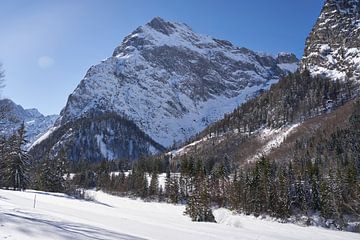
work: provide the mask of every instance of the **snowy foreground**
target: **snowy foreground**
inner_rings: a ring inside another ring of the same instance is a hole
[[[315,227],[303,227],[292,224],[285,224],[264,220],[256,219],[252,217],[233,215],[227,210],[223,209],[215,210],[214,214],[218,223],[193,223],[188,217],[183,215],[184,206],[178,206],[162,203],[150,203],[111,196],[100,192],[89,191],[95,201],[76,200],[62,194],[55,194],[33,191],[19,192],[0,190],[0,239],[17,239],[21,240],[30,239],[125,239],[129,240],[146,239],[182,240],[187,239],[205,240],[218,239],[232,239],[293,240],[298,239],[335,240],[340,239],[353,240],[360,239],[360,234],[328,230]],[[36,208],[32,208],[35,194],[37,199]]]

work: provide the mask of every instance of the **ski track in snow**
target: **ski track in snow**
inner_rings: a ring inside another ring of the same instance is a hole
[[[181,240],[188,239],[206,240],[219,239],[232,239],[253,240],[257,239],[268,240],[296,240],[300,239],[315,240],[350,240],[360,240],[360,234],[329,230],[316,227],[303,227],[292,224],[283,224],[267,220],[261,220],[250,216],[234,215],[227,209],[218,209],[213,212],[218,223],[199,223],[191,222],[189,218],[183,215],[184,206],[161,203],[151,203],[111,196],[101,192],[87,191],[95,201],[76,200],[63,194],[58,194],[33,191],[19,192],[0,190],[0,239],[21,240],[35,239],[39,240],[46,239],[62,240],[67,239],[124,239],[128,240],[151,239]],[[33,200],[36,193],[37,198],[36,209],[33,208]]]

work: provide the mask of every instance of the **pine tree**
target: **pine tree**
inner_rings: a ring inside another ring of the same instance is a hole
[[[203,181],[199,181],[195,184],[195,188],[192,192],[188,200],[184,214],[185,214],[189,215],[192,220],[192,221],[205,222],[215,222],[215,219],[212,213],[211,204],[211,197],[209,191],[208,185],[209,185],[208,181],[205,179],[201,180]]]
[[[229,171],[224,162],[220,162],[222,163],[215,164],[212,170],[211,175],[211,183],[209,189],[213,198],[215,203],[220,207],[222,207],[226,205],[226,189],[228,182]]]
[[[53,183],[53,165],[51,161],[47,156],[46,158],[42,163],[40,168],[39,181],[39,186],[40,190],[52,192],[57,192],[57,188]]]
[[[97,178],[96,180],[97,184],[97,188],[101,189],[104,191],[108,191],[110,188],[110,173],[108,165],[108,164],[105,160],[101,162],[96,172]]]
[[[141,186],[139,194],[140,197],[144,199],[148,197],[148,183],[147,178],[145,174],[143,174],[143,177],[141,179]]]
[[[332,192],[331,191],[331,187],[330,178],[326,179],[322,179],[320,183],[320,188],[319,192],[320,202],[321,209],[320,210],[321,215],[326,219],[330,219],[334,217],[335,216],[337,211],[336,210],[337,208],[336,203],[334,200],[334,196]]]
[[[232,182],[230,184],[229,189],[229,193],[228,197],[229,205],[232,210],[240,210],[241,203],[242,199],[243,189],[243,184],[241,181],[241,174],[239,178],[236,171],[235,171]]]
[[[168,198],[171,203],[179,203],[180,199],[179,186],[179,180],[177,176],[170,176],[169,181],[167,184],[166,193],[166,194]]]
[[[320,185],[319,187],[320,178],[319,167],[317,162],[316,162],[312,165],[311,166],[310,175],[310,179],[311,197],[311,206],[312,210],[317,211],[319,211],[321,208],[320,197]]]
[[[152,174],[150,183],[149,188],[149,197],[152,197],[153,198],[159,194],[159,187],[158,174],[156,172],[152,172],[154,173]]]
[[[7,141],[6,141],[5,137],[0,136],[0,187],[4,187],[4,178],[5,166],[6,148]]]
[[[174,175],[171,174],[170,169],[168,166],[166,173],[165,190],[165,195],[168,201],[175,204],[179,202],[180,198],[179,189],[179,182],[178,178]]]
[[[167,193],[169,193],[171,177],[170,167],[167,167],[166,171],[165,186],[164,185],[165,189],[165,194],[166,198],[169,198],[169,194]]]
[[[278,191],[277,208],[276,212],[278,217],[282,218],[286,219],[285,218],[289,217],[291,209],[291,200],[292,191],[291,189],[293,188],[290,181],[291,177],[290,175],[286,173],[286,169],[280,169],[278,175],[279,173],[278,182]],[[289,172],[290,174],[292,173],[292,169],[291,167]]]
[[[39,181],[40,189],[44,191],[55,192],[64,192],[66,189],[66,175],[68,172],[68,162],[66,158],[63,149],[56,158],[51,159],[47,156],[42,163],[40,169],[40,174]]]
[[[27,143],[25,139],[26,133],[24,124],[22,124],[16,134],[11,136],[6,145],[5,149],[4,164],[3,166],[4,170],[3,174],[4,174],[3,178],[5,187],[9,188],[9,187],[15,190],[24,190],[27,186],[29,182],[28,172],[30,157],[27,153],[22,147]]]

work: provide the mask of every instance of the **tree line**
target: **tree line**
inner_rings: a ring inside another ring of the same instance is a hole
[[[348,79],[344,81],[328,79],[322,76],[312,76],[308,70],[292,73],[280,79],[278,83],[271,86],[270,90],[266,91],[254,98],[242,104],[231,113],[225,115],[223,119],[211,125],[198,135],[196,138],[203,137],[212,134],[222,134],[236,129],[240,132],[250,134],[262,127],[278,128],[287,124],[304,120],[330,111],[334,108],[343,104],[357,96],[357,84]]]

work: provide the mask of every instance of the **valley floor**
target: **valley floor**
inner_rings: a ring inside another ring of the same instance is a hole
[[[261,220],[250,216],[232,215],[228,210],[222,209],[215,210],[214,214],[218,223],[199,223],[191,222],[189,218],[183,215],[184,206],[161,203],[150,203],[107,195],[101,192],[89,191],[95,201],[76,200],[62,194],[58,194],[33,191],[19,192],[0,190],[0,239],[16,239],[20,240],[33,239],[118,239],[135,240],[142,239],[171,240],[197,239],[195,240],[232,239],[253,240],[257,239],[266,240],[297,240],[304,239],[309,240],[313,239],[320,240],[360,239],[360,234],[330,230],[314,227],[303,227],[292,224],[283,224],[266,220]],[[36,208],[32,207],[36,193]]]

